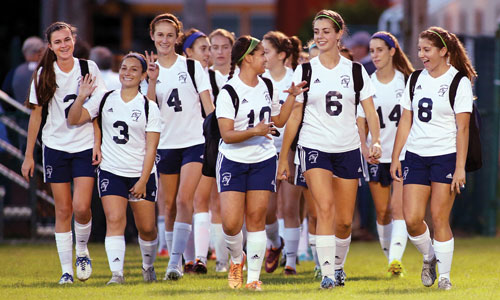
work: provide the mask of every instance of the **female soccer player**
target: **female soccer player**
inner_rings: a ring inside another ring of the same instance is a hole
[[[243,268],[246,258],[242,248],[243,235],[241,231],[244,219],[248,233],[247,237],[248,273],[246,288],[253,290],[261,290],[262,282],[258,281],[266,245],[265,218],[270,192],[275,192],[276,156],[276,149],[270,135],[274,132],[273,124],[280,128],[284,125],[291,111],[295,96],[302,92],[301,87],[306,83],[301,83],[288,89],[289,96],[280,109],[277,90],[269,90],[268,84],[258,76],[265,71],[266,58],[261,41],[249,36],[242,36],[236,41],[231,54],[231,69],[227,86],[220,93],[217,101],[216,112],[222,139],[217,165],[217,182],[221,200],[221,211],[226,245],[231,256],[231,264],[228,276],[228,280],[230,288],[239,288],[243,283]],[[240,72],[237,76],[231,77],[237,64],[240,68]]]
[[[282,222],[284,218],[284,242],[286,257],[285,275],[295,275],[297,252],[300,235],[300,216],[299,218],[300,204],[301,188],[286,182],[281,183],[277,182],[277,192],[271,194],[267,212],[266,225],[266,230],[267,236],[270,241],[271,247],[267,257],[265,266],[266,272],[272,273],[277,267],[279,263],[279,256],[283,247],[279,232],[279,227],[277,218],[277,214],[281,214]],[[262,42],[266,58],[266,71],[263,76],[270,79],[279,93],[278,97],[280,104],[284,103],[288,95],[285,91],[289,89],[291,85],[293,77],[293,69],[286,67],[285,63],[287,59],[291,58],[291,63],[294,68],[298,65],[298,58],[300,50],[300,40],[296,37],[288,37],[280,31],[269,31],[264,37]],[[278,129],[280,136],[273,138],[277,153],[279,156],[283,137],[284,129]]]
[[[89,73],[96,78],[95,81],[99,90],[105,89],[97,64],[91,61],[80,61],[73,56],[76,36],[75,28],[65,22],[55,22],[46,29],[47,48],[34,74],[29,97],[29,103],[32,107],[30,118],[25,159],[22,165],[22,174],[26,180],[33,176],[35,168],[33,153],[37,137],[40,130],[43,150],[44,181],[50,183],[54,198],[56,219],[55,230],[55,238],[63,275],[58,284],[73,283],[71,220],[74,212],[74,224],[76,243],[76,262],[77,278],[83,281],[90,278],[92,267],[87,245],[91,230],[91,202],[94,179],[94,165],[100,161],[99,151],[95,151],[93,125],[89,123],[79,126],[68,125],[67,118],[69,109],[77,97],[82,74]],[[73,181],[73,196],[71,187]]]
[[[194,195],[194,207],[193,224],[194,228],[184,254],[184,258],[187,264],[194,262],[193,271],[198,274],[205,274],[207,271],[206,265],[207,261],[207,256],[210,240],[210,224],[209,207],[212,190],[216,189],[215,180],[215,168],[217,156],[218,141],[213,143],[209,140],[206,140],[204,149],[202,175],[199,183]],[[192,29],[183,35],[182,42],[182,50],[186,57],[199,61],[204,70],[210,79],[212,97],[215,98],[226,80],[223,75],[218,72],[208,68],[210,57],[210,46],[208,37],[203,33],[196,29]]]
[[[159,160],[157,165],[160,176],[160,200],[165,202],[165,235],[170,257],[165,279],[177,280],[183,276],[180,266],[181,258],[192,230],[193,200],[195,190],[198,185],[201,174],[204,145],[202,108],[206,115],[214,110],[210,93],[210,84],[205,72],[198,61],[194,61],[194,74],[190,73],[186,58],[175,52],[176,42],[182,33],[182,24],[174,15],[166,13],[156,16],[150,24],[150,35],[156,47],[158,58],[157,63],[152,63],[152,55],[147,55],[150,66],[148,68],[148,85],[147,94],[149,99],[157,99],[162,117],[162,131],[158,148]]]
[[[125,254],[125,240],[126,214],[128,202],[130,202],[139,235],[138,239],[142,255],[142,274],[145,282],[157,281],[153,265],[156,257],[157,243],[157,231],[155,225],[156,178],[155,157],[161,129],[160,113],[156,103],[150,101],[139,92],[140,82],[146,78],[147,64],[144,56],[136,53],[130,53],[123,58],[119,72],[122,89],[92,96],[84,105],[84,101],[95,89],[93,76],[86,76],[83,81],[77,98],[69,111],[68,120],[70,124],[77,125],[84,124],[97,117],[102,128],[102,161],[98,170],[98,188],[106,218],[106,231],[105,246],[112,277],[108,284],[120,284],[124,282],[123,269]]]
[[[424,286],[431,287],[436,279],[436,262],[439,270],[438,289],[451,290],[450,272],[454,248],[454,241],[449,222],[449,218],[455,197],[465,185],[465,164],[468,148],[469,122],[473,98],[471,83],[477,75],[462,44],[454,34],[440,27],[431,27],[419,34],[418,47],[418,54],[425,67],[419,75],[415,71],[410,78],[411,83],[413,75],[418,77],[413,90],[407,85],[401,104],[404,109],[397,132],[393,151],[390,171],[393,179],[397,181],[403,181],[403,211],[410,240],[423,255],[423,265],[421,279]],[[424,220],[429,197],[432,220],[434,227],[434,242],[431,241],[429,230]],[[453,106],[449,99],[450,86],[458,72],[464,76],[459,82]],[[399,157],[405,143],[407,148],[404,163],[400,163]]]
[[[404,91],[406,79],[413,71],[413,67],[404,53],[401,49],[397,40],[391,33],[380,31],[373,35],[370,42],[370,53],[377,70],[371,77],[371,81],[376,91],[373,100],[379,117],[380,127],[380,138],[382,149],[382,156],[379,160],[368,159],[368,145],[371,141],[371,135],[366,136],[366,121],[363,110],[359,108],[358,124],[361,140],[362,152],[368,164],[368,168],[370,181],[369,186],[375,205],[377,217],[377,229],[380,243],[389,263],[389,271],[392,275],[399,276],[403,271],[401,260],[406,246],[407,238],[406,226],[403,215],[402,191],[403,187],[401,182],[393,181],[390,174],[390,161],[398,124],[401,116],[400,100]],[[404,151],[399,156],[400,160],[404,160]]]
[[[365,70],[339,54],[339,41],[345,29],[345,23],[339,14],[330,10],[322,10],[316,14],[313,24],[315,42],[321,54],[310,61],[311,70],[307,103],[295,106],[286,129],[279,162],[278,177],[285,180],[290,173],[287,158],[289,150],[302,118],[302,112],[304,108],[304,116],[297,147],[301,164],[309,188],[316,203],[317,215],[316,238],[316,248],[323,278],[320,287],[325,289],[344,284],[345,274],[342,268],[335,270],[334,264],[342,266],[350,244],[352,219],[354,211],[358,180],[363,175],[361,163],[360,141],[356,126],[356,98],[360,99],[367,119],[373,143],[370,147],[369,157],[380,158],[379,129],[378,119],[372,102],[373,88]],[[302,81],[303,64],[294,73],[294,83]],[[355,87],[359,85],[361,77],[363,81],[363,86],[356,96]],[[297,102],[303,103],[304,95],[297,97]]]
[[[233,34],[224,29],[219,28],[210,33],[209,37],[210,41],[210,48],[213,64],[212,69],[223,76],[223,82],[216,81],[220,92],[221,87],[226,83],[231,66],[231,50],[235,41]],[[213,238],[213,243],[216,255],[216,263],[215,272],[226,272],[228,269],[228,252],[225,244],[222,225],[222,221],[220,213],[220,200],[216,185],[214,185],[211,192],[210,204],[211,220],[210,232]],[[203,168],[202,173],[207,176],[215,177],[216,173],[214,168],[210,163],[210,168]],[[217,96],[213,87],[212,88],[212,92],[214,96],[214,103],[215,105]],[[210,154],[203,158],[212,161],[213,160]],[[220,76],[215,76],[218,81]],[[218,153],[218,146],[216,152]]]

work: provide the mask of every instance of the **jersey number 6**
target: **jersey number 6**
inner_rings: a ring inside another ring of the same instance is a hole
[[[339,100],[343,98],[342,94],[340,92],[336,91],[331,91],[326,94],[326,112],[331,116],[338,116],[342,111],[342,103],[336,100],[332,100],[332,96]]]

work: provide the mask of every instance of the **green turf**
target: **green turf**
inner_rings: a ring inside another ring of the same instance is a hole
[[[188,275],[178,282],[160,281],[154,284],[142,284],[140,251],[136,245],[128,245],[125,266],[126,285],[106,287],[110,274],[103,244],[90,244],[90,249],[93,260],[93,275],[86,283],[76,282],[71,286],[58,286],[56,283],[61,275],[55,243],[30,245],[0,245],[0,299],[116,299],[218,299],[277,299],[281,300],[298,299],[322,299],[326,298],[345,299],[473,299],[477,300],[492,299],[500,299],[500,239],[486,238],[456,239],[451,281],[455,287],[450,291],[439,291],[436,284],[430,288],[423,287],[420,280],[421,256],[409,242],[403,261],[406,268],[406,277],[394,279],[385,277],[386,262],[378,242],[353,242],[348,256],[345,270],[348,277],[345,287],[325,291],[319,290],[319,282],[312,279],[313,262],[302,262],[298,267],[298,276],[283,278],[281,267],[272,275],[262,274],[261,279],[264,283],[264,291],[259,293],[243,290],[231,290],[227,285],[226,274],[214,274],[214,261],[209,262],[209,274],[204,276]],[[157,274],[159,279],[163,278],[167,260],[161,257],[156,263]]]

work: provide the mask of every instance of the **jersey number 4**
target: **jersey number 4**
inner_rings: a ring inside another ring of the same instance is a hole
[[[177,112],[183,111],[182,110],[182,106],[181,101],[179,97],[178,89],[176,88],[174,89],[173,89],[167,101],[167,105],[170,107],[174,107],[174,111]]]

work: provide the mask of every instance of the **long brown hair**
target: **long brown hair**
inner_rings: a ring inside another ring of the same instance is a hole
[[[446,55],[449,59],[450,64],[458,70],[467,76],[471,82],[477,77],[477,73],[472,64],[463,45],[456,35],[440,27],[434,26],[420,33],[419,38],[424,38],[429,40],[435,46],[440,49],[444,47],[448,49]]]
[[[296,36],[288,37],[283,33],[279,31],[270,31],[264,35],[263,39],[267,40],[271,43],[278,53],[283,52],[285,53],[285,57],[284,62],[287,58],[291,57],[291,64],[293,69],[297,68],[298,62],[299,54],[302,47],[302,43]]]
[[[392,40],[394,44],[395,53],[392,59],[393,67],[402,73],[407,77],[414,71],[414,69],[411,63],[405,53],[403,52],[397,39],[394,35],[389,32],[384,31],[380,31],[375,33],[372,37],[372,39],[376,38],[382,40],[390,50],[394,46],[391,45],[383,38],[380,36],[385,36],[389,37],[389,40]]]
[[[232,48],[231,55],[231,66],[229,74],[228,80],[232,78],[235,70],[236,66],[241,66],[242,62],[242,60],[240,60],[245,53],[248,49],[251,43],[252,39],[252,37],[248,35],[243,35],[236,40]],[[258,48],[258,46],[251,51],[248,55],[253,55],[254,53]]]
[[[219,28],[210,33],[209,36],[210,43],[213,37],[219,35],[228,39],[230,43],[231,46],[233,46],[235,42],[235,38],[233,34],[225,29]]]
[[[54,63],[56,60],[56,54],[48,47],[47,47],[36,69],[33,74],[33,80],[35,88],[38,104],[42,106],[48,103],[54,95],[57,87],[56,80],[56,76],[54,70]],[[67,28],[72,33],[74,41],[76,37],[76,29],[68,23],[62,22],[54,22],[46,30],[45,35],[46,39],[49,44],[51,43],[51,37],[54,32]],[[37,72],[41,69],[39,77]],[[28,100],[26,105],[30,106]]]

